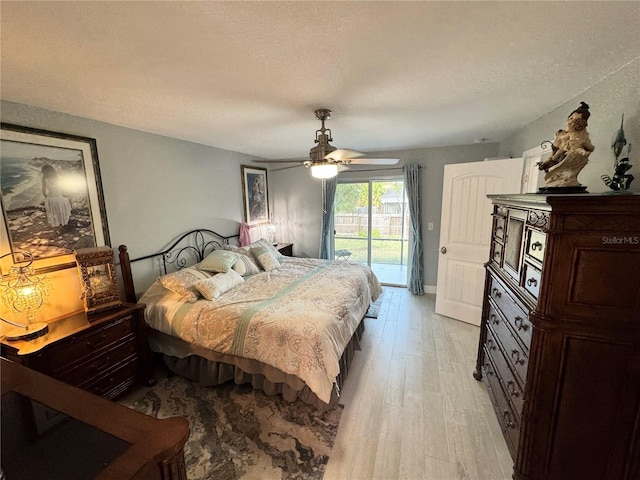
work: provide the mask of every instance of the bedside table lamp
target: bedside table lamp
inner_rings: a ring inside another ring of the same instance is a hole
[[[30,267],[33,262],[33,256],[27,252],[13,252],[0,256],[0,260],[10,255],[13,257],[14,264],[7,275],[0,278],[0,293],[6,306],[12,305],[13,310],[26,316],[27,324],[23,325],[0,317],[1,320],[15,327],[6,332],[5,336],[8,341],[25,340],[31,340],[46,334],[48,330],[48,324],[34,322],[36,312],[41,309],[48,295],[49,286],[47,280],[36,276]]]

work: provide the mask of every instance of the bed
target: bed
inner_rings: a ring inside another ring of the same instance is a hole
[[[369,267],[355,262],[282,256],[270,243],[263,239],[242,248],[233,245],[237,236],[225,237],[205,228],[184,233],[164,251],[131,260],[125,245],[120,246],[120,263],[127,301],[145,303],[145,317],[151,350],[162,355],[168,368],[175,373],[208,386],[234,381],[239,384],[248,383],[270,395],[278,394],[288,401],[301,400],[323,410],[333,408],[338,402],[341,388],[364,330],[364,317],[371,302],[376,300],[382,291],[379,281]],[[132,264],[143,261],[157,263],[159,275],[138,299],[133,281]]]

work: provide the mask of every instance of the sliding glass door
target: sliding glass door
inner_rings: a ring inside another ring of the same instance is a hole
[[[334,207],[334,250],[336,259],[345,259],[365,263],[372,268],[382,283],[392,285],[406,285],[408,246],[408,211],[403,179],[399,178],[348,182],[338,182]]]

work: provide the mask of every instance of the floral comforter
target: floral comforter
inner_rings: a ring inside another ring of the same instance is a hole
[[[322,401],[329,403],[333,386],[339,373],[339,360],[345,348],[366,312],[370,301],[375,301],[382,291],[380,284],[369,267],[353,262],[286,257],[278,269],[247,277],[244,282],[212,301],[200,300],[192,304],[178,299],[174,295],[155,284],[140,301],[147,304],[146,319],[151,327],[213,351],[256,360],[301,378]]]

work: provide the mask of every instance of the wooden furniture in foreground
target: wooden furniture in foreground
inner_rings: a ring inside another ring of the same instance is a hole
[[[475,378],[485,382],[514,462],[514,480],[637,480],[640,476],[640,195],[489,195],[493,203],[493,237],[490,260],[487,264],[484,302]]]
[[[289,256],[293,256],[293,244],[291,243],[277,243],[276,245],[275,243],[275,247],[282,255]]]
[[[124,304],[116,308],[89,316],[82,312],[71,315],[49,322],[49,333],[32,341],[8,341],[4,339],[0,342],[1,356],[70,384],[111,399],[115,398],[136,384],[143,383],[155,384],[152,372],[152,361],[148,346],[143,315],[144,305],[134,304]]]
[[[0,359],[2,403],[2,462],[7,478],[18,478],[28,472],[36,474],[46,468],[46,478],[95,478],[101,480],[147,479],[170,480],[186,480],[183,448],[189,434],[188,420],[178,417],[160,420],[143,414],[4,359]],[[46,447],[47,455],[39,455],[38,450]]]

